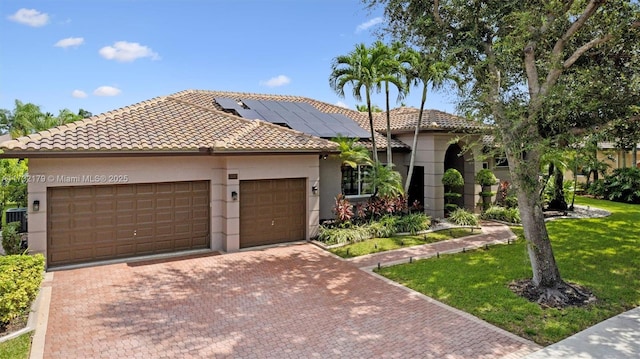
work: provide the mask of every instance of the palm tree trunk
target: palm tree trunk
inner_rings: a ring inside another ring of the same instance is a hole
[[[427,97],[427,92],[428,88],[426,84],[423,87],[423,89],[418,120],[415,128],[411,152],[409,168],[406,180],[404,189],[406,194],[408,195],[408,193],[414,169],[416,153],[417,151],[418,137],[422,122],[424,109]]]
[[[366,94],[366,100],[368,112],[370,129],[371,133],[372,153],[373,155],[374,165],[377,165],[379,161],[378,160],[377,148],[375,140],[375,133],[371,103],[370,94],[370,90],[367,86],[367,88],[365,88]]]
[[[385,82],[386,102],[386,125],[387,131],[386,135],[387,141],[387,164],[392,164],[393,162],[392,155],[391,136],[390,113],[389,114],[390,109],[389,98],[389,82],[387,81]]]

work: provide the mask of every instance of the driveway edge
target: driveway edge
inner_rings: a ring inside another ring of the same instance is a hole
[[[53,280],[54,273],[50,272],[47,272],[43,281],[40,292],[37,299],[38,305],[36,316],[35,333],[32,341],[29,359],[39,359],[43,358],[44,354],[45,339],[48,323],[49,311],[51,300],[52,289],[51,284]]]
[[[490,330],[494,331],[513,339],[527,346],[521,350],[518,356],[513,356],[515,358],[540,350],[542,347],[531,341],[516,335],[481,319],[477,317],[441,302],[430,297],[398,283],[374,272],[373,273],[373,268],[359,268],[363,271],[374,277],[386,282],[386,283],[402,289],[408,292],[412,295],[433,304],[457,314],[465,318],[475,322]],[[511,353],[508,358],[517,353]]]

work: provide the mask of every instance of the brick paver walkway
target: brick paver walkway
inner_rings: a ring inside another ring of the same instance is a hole
[[[111,265],[55,272],[52,284],[52,294],[44,352],[44,358],[403,358],[478,358],[521,357],[537,349],[536,345],[416,293],[362,271],[348,262],[340,260],[310,244],[303,244],[230,254],[152,263]]]
[[[360,268],[376,266],[379,262],[382,266],[404,262],[408,262],[410,258],[417,259],[435,256],[439,253],[450,253],[462,251],[464,249],[471,249],[498,243],[506,244],[508,240],[512,240],[516,238],[508,226],[494,222],[481,222],[482,232],[477,235],[473,235],[456,239],[411,247],[390,251],[377,253],[369,255],[351,258],[347,260]]]

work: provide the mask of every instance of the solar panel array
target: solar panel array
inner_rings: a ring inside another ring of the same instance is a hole
[[[369,132],[360,127],[356,122],[344,115],[324,113],[307,103],[303,103],[286,101],[258,100],[244,99],[240,103],[230,98],[220,97],[216,97],[215,100],[220,106],[226,110],[235,110],[241,117],[249,119],[258,119],[281,125],[285,125],[293,129],[322,138],[331,138],[340,136],[352,138],[370,138]]]

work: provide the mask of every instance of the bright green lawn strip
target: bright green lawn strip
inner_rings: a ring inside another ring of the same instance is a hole
[[[28,358],[31,344],[31,337],[32,333],[26,333],[18,337],[7,341],[0,344],[0,359],[19,359]]]
[[[407,247],[437,242],[445,240],[467,236],[473,234],[480,234],[477,230],[474,232],[468,228],[454,228],[425,234],[417,235],[395,236],[387,238],[375,238],[331,249],[331,252],[343,258],[350,258],[380,252]]]
[[[640,237],[636,231],[640,218],[640,206],[583,198],[578,198],[576,203],[605,209],[614,213],[610,217],[598,219],[571,219],[551,221],[547,225],[561,274],[565,280],[583,285],[592,290],[598,299],[597,303],[586,308],[552,309],[543,310],[537,305],[515,295],[507,287],[512,280],[532,277],[524,240],[520,239],[514,244],[493,246],[488,250],[480,250],[435,258],[381,269],[380,273],[398,282],[501,327],[515,334],[532,340],[543,345],[554,343],[605,319],[640,305]],[[521,235],[523,229],[514,227],[514,232]]]

